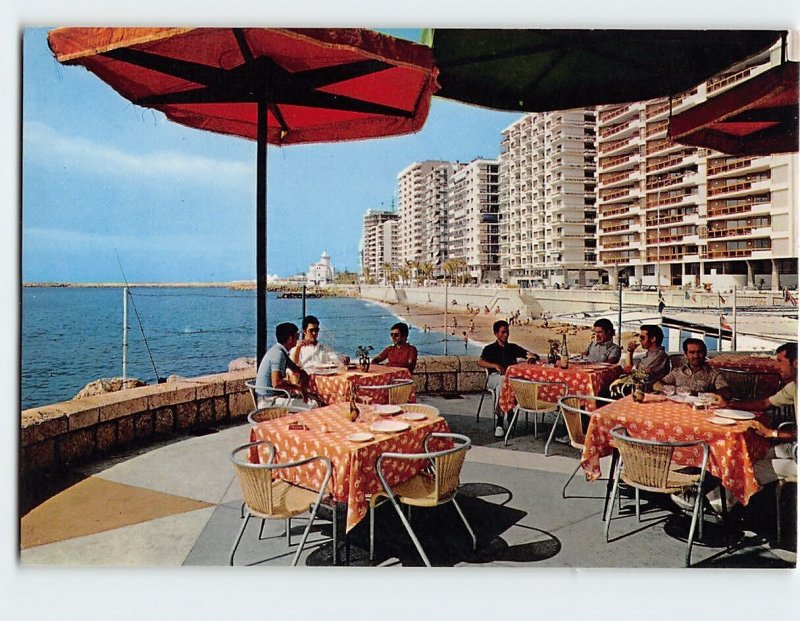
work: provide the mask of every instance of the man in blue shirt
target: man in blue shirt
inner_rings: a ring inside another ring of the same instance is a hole
[[[297,327],[294,323],[285,322],[277,325],[275,333],[277,342],[266,352],[258,368],[256,380],[257,407],[263,407],[268,404],[266,398],[270,393],[269,388],[285,390],[292,396],[300,396],[305,402],[307,398],[306,388],[308,376],[303,369],[290,359],[289,352],[297,343],[299,336]],[[287,368],[298,374],[300,378],[299,385],[289,381],[286,376]]]

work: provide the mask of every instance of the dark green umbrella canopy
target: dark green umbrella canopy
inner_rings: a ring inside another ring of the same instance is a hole
[[[713,75],[770,47],[785,31],[741,30],[676,30],[428,29],[422,35],[423,43],[431,46],[440,72],[438,96],[495,109],[524,112],[548,111],[643,100],[673,95],[694,87]]]

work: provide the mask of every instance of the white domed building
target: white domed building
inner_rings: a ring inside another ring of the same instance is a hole
[[[306,277],[308,285],[324,285],[333,283],[335,274],[327,251],[323,251],[320,259],[317,263],[310,266]]]

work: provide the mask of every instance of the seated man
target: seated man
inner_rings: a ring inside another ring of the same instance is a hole
[[[670,360],[662,345],[664,337],[663,331],[659,326],[652,324],[645,324],[640,327],[639,341],[645,352],[643,356],[633,356],[639,344],[635,341],[630,341],[627,347],[624,369],[627,374],[634,369],[642,370],[648,373],[647,390],[651,388],[654,382],[661,380],[670,370]]]
[[[582,354],[592,362],[606,362],[614,364],[619,362],[621,355],[621,348],[613,342],[613,338],[615,331],[612,322],[604,317],[594,322],[593,329],[595,339]]]
[[[686,387],[695,395],[699,392],[715,392],[724,401],[730,400],[731,393],[726,380],[718,370],[713,368],[706,363],[707,348],[703,340],[695,338],[687,338],[683,343],[682,348],[688,362],[681,367],[675,368],[654,385],[654,388],[659,389],[661,385],[673,385],[677,388]]]
[[[504,436],[503,413],[498,411],[498,400],[501,386],[507,367],[516,363],[519,358],[525,358],[534,360],[539,359],[537,355],[514,343],[509,343],[509,323],[500,319],[493,324],[493,330],[496,341],[484,347],[480,356],[478,365],[488,370],[487,388],[492,389],[495,396],[494,409],[497,414],[495,433],[495,437],[499,438]],[[508,422],[510,423],[511,413],[508,413]]]
[[[332,349],[318,341],[320,326],[319,319],[315,316],[309,315],[304,318],[302,323],[303,337],[290,352],[290,359],[304,368],[324,365],[344,363],[345,365],[349,363],[349,358],[345,356],[340,356]]]
[[[739,409],[758,411],[763,411],[773,407],[793,405],[797,417],[797,378],[798,374],[797,357],[797,343],[787,343],[777,348],[776,353],[776,359],[780,366],[780,373],[785,385],[775,394],[765,399],[750,401],[732,401],[729,406]],[[796,429],[794,432],[776,431],[774,437],[785,442],[773,446],[764,458],[755,464],[755,474],[760,484],[765,485],[776,480],[781,476],[786,476],[797,473],[797,456]]]
[[[292,396],[298,396],[307,402],[306,383],[309,377],[305,371],[290,359],[288,350],[294,347],[298,340],[298,332],[296,324],[285,322],[277,325],[275,333],[277,342],[265,354],[258,368],[256,382],[257,407],[264,407],[271,404],[269,390],[259,390],[259,388],[273,388],[285,390]],[[287,368],[298,374],[300,380],[299,384],[291,383],[286,376]]]
[[[406,368],[413,374],[417,361],[418,353],[416,347],[408,343],[409,328],[407,324],[399,322],[391,326],[390,334],[393,344],[387,347],[371,360],[373,364],[379,364],[386,361],[388,366]]]

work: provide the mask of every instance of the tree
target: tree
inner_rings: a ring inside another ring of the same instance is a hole
[[[395,270],[397,275],[405,285],[406,284],[411,273],[410,269],[405,263]]]
[[[421,276],[424,281],[428,280],[432,277],[435,270],[434,265],[430,262],[421,262],[418,269]]]

